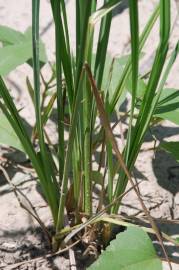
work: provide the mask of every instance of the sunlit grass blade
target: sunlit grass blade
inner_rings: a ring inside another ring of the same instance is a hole
[[[120,4],[121,0],[109,0],[111,1],[106,1],[102,7],[97,10],[93,15],[92,13],[91,19],[91,23],[95,24],[94,25],[103,18],[115,8]]]

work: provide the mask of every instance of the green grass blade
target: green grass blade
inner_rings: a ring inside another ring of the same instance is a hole
[[[117,87],[115,91],[112,99],[110,105],[110,110],[112,113],[125,87],[127,81],[131,73],[131,57],[129,57],[128,61],[120,77],[120,79]],[[159,15],[160,9],[159,4],[154,11],[148,22],[145,27],[140,37],[139,42],[139,52],[141,53],[142,50],[149,35]]]
[[[86,74],[84,74],[84,78],[82,87],[86,90],[83,93],[83,122],[84,149],[83,147],[84,155],[84,210],[86,214],[90,216],[92,213],[92,186],[91,175],[92,167],[91,162],[92,164],[91,142],[91,136],[92,132],[91,127],[91,113],[92,99],[89,82],[86,77]],[[89,24],[89,20],[91,13],[95,10],[96,6],[94,5],[94,1],[92,1],[91,4],[91,9],[89,13],[87,14],[88,18],[87,23],[88,21],[88,27],[86,33],[85,31],[86,37],[84,47],[85,49],[84,54],[84,58],[83,62],[86,61],[91,65],[93,44],[93,40],[94,28]],[[83,31],[85,30],[84,28]]]
[[[60,52],[62,64],[65,80],[65,82],[67,86],[67,91],[70,108],[71,112],[72,111],[74,92],[74,82],[73,73],[72,60],[71,58],[69,41],[67,24],[66,19],[66,12],[64,4],[62,2],[62,7],[61,12],[58,13],[58,17],[56,19],[56,10],[55,5],[57,5],[58,0],[51,0],[51,6],[55,23],[58,24],[58,35],[60,39]],[[60,0],[60,2],[62,1],[64,0]],[[63,24],[63,20],[64,18],[64,22]]]
[[[53,214],[53,209],[48,193],[46,189],[46,184],[45,177],[42,164],[41,161],[34,150],[34,148],[31,142],[27,132],[24,126],[16,108],[10,95],[8,90],[5,85],[1,77],[0,78],[0,95],[3,100],[4,104],[0,101],[0,106],[3,112],[6,116],[9,122],[14,130],[22,145],[26,153],[30,159],[37,174],[39,178],[42,188],[42,189],[49,204],[51,208]]]
[[[127,162],[129,156],[129,152],[131,145],[132,128],[133,122],[134,110],[135,106],[137,89],[138,79],[139,59],[139,31],[138,12],[138,1],[129,0],[129,5],[130,22],[131,42],[131,52],[132,80],[132,96],[131,107],[129,125],[127,137],[127,142],[125,160]]]
[[[33,56],[33,61],[34,83],[34,99],[36,119],[36,123],[40,149],[40,153],[42,164],[44,171],[45,174],[46,188],[49,195],[50,200],[51,200],[50,204],[52,208],[52,211],[55,224],[56,224],[57,220],[58,206],[58,190],[55,173],[52,168],[51,163],[52,158],[48,156],[50,154],[47,150],[44,139],[43,126],[41,112],[40,88],[40,72],[39,49],[39,16],[40,4],[40,0],[32,0],[32,34]]]
[[[82,72],[79,84],[79,86],[78,90],[73,109],[71,123],[70,127],[68,143],[65,158],[64,171],[62,183],[61,188],[60,200],[59,205],[58,218],[56,228],[56,233],[57,233],[63,228],[64,224],[64,214],[65,204],[67,192],[68,182],[68,178],[72,155],[71,154],[73,149],[76,132],[77,123],[78,119],[78,113],[79,107],[82,97],[82,89],[81,85],[83,82],[84,73]]]
[[[153,100],[154,100],[156,91],[161,75],[165,61],[168,48],[168,44],[170,32],[170,1],[161,0],[160,3],[160,42],[155,58],[153,65],[145,94],[142,103],[139,114],[132,136],[131,145],[129,153],[129,159],[127,165],[130,172],[134,164],[141,146],[145,134],[149,124],[148,118]],[[125,189],[127,184],[127,180],[125,176],[124,172],[121,172],[120,176],[120,181],[117,182],[116,190],[115,191],[114,198],[121,194]],[[113,212],[117,212],[119,207],[119,203],[113,208]]]
[[[106,17],[102,19],[100,27],[100,31],[98,41],[98,43],[95,62],[94,74],[97,84],[98,88],[101,89],[101,85],[104,71],[106,55],[107,53],[107,49],[109,37],[110,30],[112,18],[112,12],[109,12],[106,16]],[[106,3],[110,1],[108,0],[107,0]]]
[[[62,78],[62,66],[61,45],[61,32],[60,30],[62,21],[59,19],[61,16],[61,1],[57,0],[55,0],[54,5],[54,11],[55,31],[56,51],[56,72],[57,92],[57,104],[58,124],[58,141],[59,139],[58,145],[59,165],[59,174],[60,184],[61,182],[63,177],[64,163],[64,157],[65,153],[64,146],[64,109],[63,99]]]

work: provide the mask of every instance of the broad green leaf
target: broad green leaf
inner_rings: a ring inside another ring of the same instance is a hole
[[[172,112],[163,113],[155,115],[156,116],[164,120],[167,120],[172,122],[177,125],[179,125],[179,108],[178,110],[170,111]]]
[[[19,140],[10,124],[5,116],[1,111],[0,114],[0,144],[2,144],[10,146],[15,148],[23,152],[24,152],[23,146],[22,145]]]
[[[124,55],[119,58],[117,58],[119,63],[121,63],[119,64],[123,66],[126,65],[130,57],[130,54],[126,54],[128,55]],[[145,55],[144,51],[143,53],[142,51],[139,56],[139,59],[142,59]]]
[[[138,86],[136,96],[137,94],[137,98],[141,98],[139,99],[143,98],[144,94],[145,94],[146,88],[147,87],[145,82],[143,82],[145,81],[139,78],[138,81]],[[132,93],[132,86],[131,75],[128,81],[127,79],[126,86],[127,90],[131,93]]]
[[[26,62],[30,59],[32,58],[32,45],[31,41],[27,41],[23,42],[17,43],[13,45],[9,45],[0,49],[0,75],[5,76],[3,75],[7,75],[7,74],[18,66]],[[40,49],[42,52],[42,61],[46,60],[45,59],[44,53],[44,49],[42,44],[40,44]]]
[[[125,66],[128,61],[128,60],[130,56],[131,55],[124,55],[119,58],[115,58],[119,61],[118,62],[121,66]]]
[[[31,42],[21,42],[14,45],[10,45],[2,48],[0,50],[0,75],[7,75],[7,74],[18,66],[24,63],[30,58],[31,58],[32,52],[31,53],[32,49]]]
[[[124,62],[124,57],[121,62],[119,57],[119,59],[117,58],[113,59],[110,55],[111,54],[107,54],[106,57],[104,73],[103,78],[102,86],[102,90],[104,90],[104,92],[108,91],[109,93],[109,102],[111,101],[114,91],[115,90],[118,83],[119,77],[122,71],[122,67]]]
[[[175,161],[179,162],[179,142],[164,142],[160,144],[159,147],[169,153],[173,155],[172,156],[177,160]]]
[[[32,40],[32,27],[28,27],[24,33],[24,37],[27,41]]]
[[[102,90],[105,94],[109,93],[109,102],[111,102],[113,95],[118,83],[119,77],[121,75],[124,65],[127,63],[129,55],[126,55],[119,58],[114,58],[108,53],[106,56],[105,62],[105,66],[103,75],[102,86],[101,85]],[[117,105],[117,108],[123,102],[126,96],[126,92],[125,90],[122,97],[119,101]],[[96,55],[97,54],[93,54],[92,57],[92,71],[94,71],[94,66]]]
[[[130,55],[125,55],[119,58],[115,58],[113,59],[110,54],[107,54],[105,63],[104,76],[103,74],[102,90],[106,91],[107,89],[109,93],[109,102],[111,102],[112,101],[115,90],[118,84],[119,78],[121,75],[123,71],[124,67],[127,63],[129,59]],[[138,79],[138,89],[137,96],[138,98],[142,98],[144,94],[146,89],[146,85],[143,79]],[[132,86],[131,79],[131,75],[130,77],[126,83],[126,90],[127,90],[131,93]],[[119,106],[124,100],[126,96],[126,91],[124,91],[121,98],[117,104],[117,109]],[[144,57],[144,53],[141,52],[140,58]]]
[[[162,264],[160,260],[157,256],[151,241],[148,235],[143,230],[139,228],[134,228],[132,227],[127,229],[125,232],[118,234],[116,239],[112,241],[110,245],[102,254],[99,258],[89,269],[92,270],[108,270],[110,269],[117,270],[162,270]]]
[[[22,33],[11,28],[3,25],[0,25],[0,42],[5,43],[10,45],[11,44],[17,43],[23,41],[24,41],[24,35]]]
[[[18,66],[28,61],[29,65],[33,66],[32,65],[32,28],[30,27],[26,30],[24,34],[20,32],[6,26],[0,26],[0,40],[4,46],[5,47],[0,48],[0,75],[7,75],[7,74]],[[45,47],[42,41],[40,41],[40,53],[39,57],[41,64],[43,64],[47,62]]]

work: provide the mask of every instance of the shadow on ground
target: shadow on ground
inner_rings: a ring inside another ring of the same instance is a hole
[[[179,191],[179,165],[171,155],[164,151],[159,148],[157,149],[156,150],[155,155],[152,161],[152,167],[158,183],[161,187],[165,189],[175,196]],[[159,125],[151,129],[151,131],[147,133],[147,134],[144,140],[148,142],[153,140],[151,133],[154,137],[161,142],[171,137],[179,134],[179,127],[167,127]]]
[[[113,11],[113,17],[114,17],[120,14],[127,8],[128,8],[128,0],[123,0],[120,5],[116,7]]]

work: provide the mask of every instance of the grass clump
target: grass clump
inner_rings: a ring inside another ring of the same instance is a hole
[[[77,232],[86,226],[100,221],[101,213],[118,214],[121,200],[125,192],[128,181],[132,180],[131,176],[135,162],[147,131],[157,117],[156,112],[165,83],[178,52],[178,44],[167,60],[167,56],[170,36],[170,1],[160,0],[158,5],[149,19],[141,34],[139,30],[138,1],[129,0],[129,12],[131,43],[131,54],[121,58],[111,59],[107,52],[109,40],[113,10],[122,3],[118,0],[105,0],[99,9],[96,0],[82,1],[76,1],[76,45],[75,52],[72,53],[65,0],[50,0],[55,28],[55,51],[56,60],[52,76],[49,82],[45,82],[47,92],[51,84],[55,83],[55,90],[45,107],[45,95],[41,96],[41,67],[39,29],[39,22],[40,0],[32,0],[32,44],[33,52],[32,56],[34,77],[34,86],[27,80],[28,87],[34,106],[36,123],[34,129],[34,137],[38,143],[40,151],[36,152],[33,142],[27,132],[17,109],[2,78],[0,78],[0,108],[12,127],[21,144],[24,151],[28,156],[37,175],[45,198],[51,210],[55,232],[53,239],[53,248],[59,247],[64,237],[72,228],[66,228],[65,215],[67,215],[71,226],[79,226],[85,217],[87,223],[77,228]],[[131,99],[129,111],[126,115],[129,121],[125,145],[121,154],[118,148],[110,122],[114,114],[120,110],[120,105],[123,101],[128,89],[129,81]],[[158,17],[160,22],[160,41],[155,53],[155,59],[146,80],[139,71],[139,66],[143,48]],[[50,142],[44,128],[56,102],[57,116],[58,144],[54,146]],[[98,204],[95,210],[93,206],[93,196],[94,188],[97,183],[100,187]],[[98,169],[94,167],[93,158],[100,146],[101,148]],[[97,45],[94,53],[94,31],[97,23],[100,23],[100,28],[97,38]],[[110,239],[109,225],[105,233],[106,226],[102,227],[104,234],[104,242]],[[151,218],[151,225],[160,238],[156,227]],[[105,159],[105,170],[102,170],[101,161]],[[69,135],[66,141],[65,130]],[[134,182],[132,187],[137,191]],[[101,125],[97,124],[100,117]],[[100,225],[97,231],[102,230]]]

